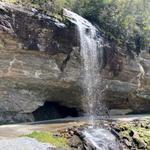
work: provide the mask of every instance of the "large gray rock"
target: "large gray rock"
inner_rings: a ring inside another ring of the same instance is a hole
[[[141,84],[141,87],[138,87],[138,76],[140,72],[137,62],[134,60],[132,60],[124,59],[124,65],[125,65],[123,69],[119,74],[119,75],[115,77],[108,73],[107,68],[103,74],[104,78],[107,78],[105,85],[107,88],[105,88],[105,92],[104,101],[106,102],[110,109],[130,109],[135,113],[145,113],[150,112],[150,64],[149,66],[150,60],[150,55],[145,51],[144,50],[141,54],[141,58],[143,63],[143,67],[145,71],[145,73],[144,78],[140,80]]]
[[[73,31],[73,27],[68,28],[66,25],[51,17],[33,12],[23,8],[12,5],[9,5],[4,3],[0,3],[0,69],[0,115],[0,121],[8,121],[8,122],[13,120],[17,121],[33,120],[33,117],[31,113],[44,104],[45,101],[57,102],[62,105],[69,107],[76,107],[80,106],[80,89],[78,83],[76,82],[79,75],[79,59],[75,57],[78,50]]]

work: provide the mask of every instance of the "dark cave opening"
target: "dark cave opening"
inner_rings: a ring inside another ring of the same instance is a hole
[[[45,102],[45,104],[33,112],[34,120],[37,121],[41,121],[48,120],[57,119],[69,117],[78,117],[78,112],[76,108],[71,108],[64,106],[61,105],[57,103],[53,102]]]

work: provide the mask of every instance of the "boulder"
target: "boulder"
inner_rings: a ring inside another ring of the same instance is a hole
[[[148,146],[147,145],[144,140],[140,138],[139,134],[135,131],[131,131],[131,133],[129,134],[131,134],[134,141],[137,145],[139,149],[144,149]]]
[[[77,148],[83,144],[81,139],[76,135],[74,135],[69,139],[69,143],[70,147]]]

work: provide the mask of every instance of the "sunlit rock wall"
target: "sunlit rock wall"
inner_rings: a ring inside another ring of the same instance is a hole
[[[45,101],[50,101],[57,102],[63,105],[70,107],[78,107],[80,104],[80,90],[79,86],[76,82],[79,75],[79,60],[76,55],[78,54],[77,42],[74,35],[75,30],[73,26],[68,27],[54,18],[45,15],[39,14],[36,12],[19,7],[2,3],[0,3],[0,121],[8,122],[11,121],[26,121],[33,120],[32,112],[36,110],[39,107],[43,105]]]
[[[113,71],[109,71],[111,70],[109,65],[106,66],[105,70],[103,70],[103,75],[106,80],[106,82],[104,88],[105,92],[104,93],[104,100],[107,104],[108,107],[109,105],[109,109],[115,109],[112,114],[116,114],[137,113],[146,113],[150,112],[150,54],[146,51],[143,50],[139,56],[134,59],[130,59],[129,56],[123,57],[122,56],[123,63],[123,67],[121,71],[119,72],[117,76],[113,76]],[[141,75],[141,71],[139,65],[139,61],[145,73],[143,77]],[[140,80],[139,78],[140,75]]]

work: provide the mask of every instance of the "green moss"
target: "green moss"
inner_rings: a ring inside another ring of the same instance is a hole
[[[120,135],[124,136],[125,137],[129,137],[127,138],[132,139],[129,134],[132,130],[133,131],[137,132],[140,137],[140,139],[145,141],[147,144],[147,150],[150,150],[150,129],[148,128],[146,128],[140,125],[145,124],[147,127],[149,124],[149,122],[143,121],[141,123],[139,122],[140,123],[129,122],[131,123],[127,122],[129,123],[122,122],[118,123],[118,127],[121,131],[120,130]]]
[[[0,49],[4,48],[4,44],[0,39]]]
[[[150,150],[150,146],[147,146],[147,150]]]
[[[123,137],[128,137],[129,135],[129,131],[128,130],[126,131],[122,131],[121,134]]]
[[[18,1],[16,0],[2,0],[5,2],[12,3],[16,3]]]
[[[4,47],[0,42],[0,49],[4,48]]]
[[[150,131],[145,129],[146,128],[138,128],[137,131],[139,135],[141,138],[142,139],[148,144],[148,146],[146,146],[150,148]]]
[[[35,131],[32,133],[25,136],[32,138],[33,138],[39,141],[40,142],[46,143],[50,143],[55,146],[58,147],[63,147],[68,148],[67,141],[65,138],[61,137],[57,137],[52,134],[53,133],[48,132],[44,132],[40,131],[40,132]]]

